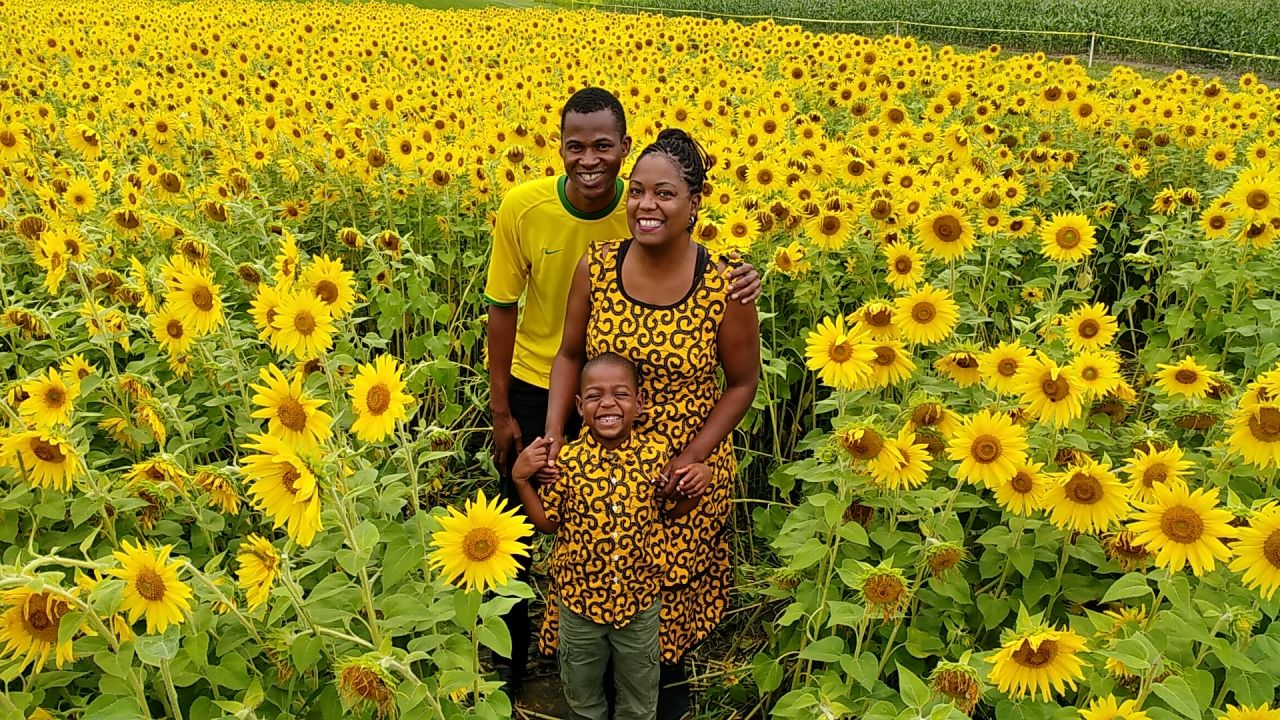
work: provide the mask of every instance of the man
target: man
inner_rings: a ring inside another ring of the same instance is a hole
[[[499,471],[502,493],[512,507],[522,508],[511,478],[511,468],[525,441],[543,435],[552,362],[560,346],[569,289],[577,264],[591,243],[629,236],[620,170],[631,145],[623,107],[611,93],[599,88],[585,88],[573,94],[561,111],[561,153],[565,175],[528,181],[506,193],[497,214],[484,297],[488,304],[488,346],[495,463]],[[512,637],[512,658],[494,658],[509,696],[515,698],[524,679],[531,631],[528,601],[517,604],[504,619]],[[752,266],[743,264],[731,270],[732,298],[751,304],[760,293],[760,278]],[[519,578],[528,580],[529,559],[525,560]],[[524,311],[518,314],[517,305],[523,295]]]

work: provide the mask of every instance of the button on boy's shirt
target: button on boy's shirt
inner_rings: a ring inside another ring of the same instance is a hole
[[[617,180],[615,202],[599,213],[585,214],[573,207],[567,196],[567,176],[561,175],[526,182],[510,190],[504,197],[497,214],[484,295],[490,305],[513,308],[523,295],[525,302],[517,328],[511,371],[514,377],[541,388],[548,388],[552,362],[561,342],[569,290],[577,263],[592,243],[626,237],[629,233],[621,179]]]
[[[650,607],[659,595],[662,575],[661,546],[664,501],[657,496],[658,487],[654,483],[669,456],[668,446],[660,440],[632,434],[618,448],[611,450],[601,446],[589,432],[562,449],[558,461],[560,480],[540,486],[540,493],[548,519],[560,523],[551,562],[555,596],[568,610],[598,623],[622,628],[638,613]]]

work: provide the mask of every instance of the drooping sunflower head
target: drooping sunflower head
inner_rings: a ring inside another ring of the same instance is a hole
[[[16,588],[3,593],[3,608],[0,612],[0,642],[4,643],[3,654],[18,662],[17,669],[21,673],[29,664],[34,672],[40,672],[52,653],[56,666],[60,669],[74,658],[71,637],[60,643],[61,624],[64,616],[71,612],[73,606],[64,596],[48,591],[37,592],[27,588]]]
[[[396,685],[390,674],[383,669],[377,657],[372,655],[345,659],[339,662],[335,670],[336,676],[335,680],[339,695],[347,711],[363,710],[367,707],[372,708],[378,718],[394,717],[396,713],[395,694]]]
[[[983,691],[983,683],[977,671],[969,664],[961,662],[940,661],[930,676],[930,686],[934,692],[953,703],[958,710],[967,715],[971,715],[979,702]]]
[[[1015,699],[1029,694],[1034,698],[1038,695],[1047,702],[1052,698],[1051,690],[1061,694],[1069,687],[1074,690],[1077,680],[1082,679],[1084,662],[1079,654],[1086,649],[1084,638],[1070,630],[1060,631],[1044,627],[1040,627],[1014,633],[1004,641],[1000,650],[991,657],[992,668],[989,678],[1004,693]]]
[[[870,568],[863,574],[859,588],[859,594],[869,611],[879,611],[886,620],[890,618],[906,605],[910,599],[911,593],[907,580],[901,570],[883,564],[879,566]]]
[[[861,461],[873,461],[877,459],[885,445],[884,435],[872,425],[860,423],[839,430],[835,435],[836,440],[840,447],[854,459]]]

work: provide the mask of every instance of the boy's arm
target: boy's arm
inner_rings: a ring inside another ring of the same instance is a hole
[[[558,505],[562,492],[558,486],[546,487],[547,504],[552,506],[552,512],[548,513],[538,490],[533,487],[529,480],[546,462],[550,440],[545,438],[537,438],[517,458],[512,473],[512,480],[531,523],[541,532],[552,534],[557,532],[559,525]]]

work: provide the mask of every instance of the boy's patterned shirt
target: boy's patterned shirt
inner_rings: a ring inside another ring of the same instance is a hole
[[[588,431],[577,440],[564,447],[559,456],[560,480],[542,485],[540,492],[547,517],[560,524],[551,562],[555,596],[572,612],[601,624],[622,628],[637,614],[651,606],[659,594],[663,573],[663,502],[657,495],[659,487],[655,482],[670,455],[666,444],[657,438],[631,435],[613,451],[599,444]]]

